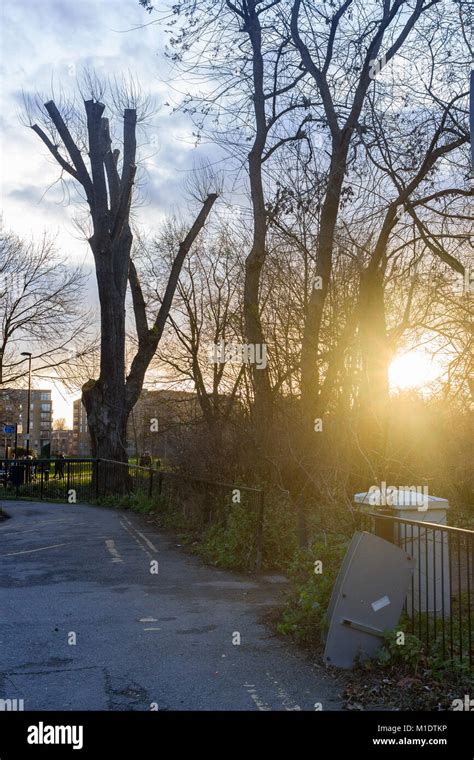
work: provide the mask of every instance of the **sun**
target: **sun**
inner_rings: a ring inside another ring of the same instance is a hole
[[[442,368],[438,362],[427,352],[422,350],[413,350],[398,355],[393,359],[389,367],[388,373],[389,385],[391,390],[404,390],[412,388],[422,388],[427,386],[439,377],[442,372]]]

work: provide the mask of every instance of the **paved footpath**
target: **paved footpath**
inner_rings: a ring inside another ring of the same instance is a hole
[[[189,555],[168,535],[162,535],[141,515],[92,506],[22,502],[2,502],[11,519],[0,521],[0,699],[24,699],[24,710],[150,710],[152,704],[160,710],[314,710],[317,702],[326,710],[341,709],[338,690],[322,669],[316,667],[292,645],[277,636],[263,621],[266,612],[281,599],[281,577],[267,576],[258,579],[205,566],[200,559]]]

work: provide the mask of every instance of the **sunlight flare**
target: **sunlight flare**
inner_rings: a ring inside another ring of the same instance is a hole
[[[439,362],[426,351],[420,350],[413,350],[395,356],[390,365],[388,373],[389,383],[391,390],[405,390],[411,388],[422,388],[429,385],[440,376],[443,370]]]

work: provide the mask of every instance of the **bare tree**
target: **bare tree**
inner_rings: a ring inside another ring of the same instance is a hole
[[[230,174],[235,177],[236,165],[247,165],[254,238],[248,249],[246,278],[250,321],[256,315],[270,355],[268,378],[273,412],[278,409],[278,427],[259,453],[279,466],[282,461],[289,465],[280,479],[297,504],[325,489],[324,467],[338,469],[340,453],[346,445],[361,478],[385,472],[390,465],[386,443],[391,420],[387,370],[392,357],[410,335],[416,343],[436,334],[428,326],[447,331],[444,345],[456,350],[449,393],[466,393],[467,330],[456,333],[467,312],[449,298],[450,278],[468,265],[470,240],[468,204],[473,194],[469,182],[467,107],[468,55],[464,1],[445,5],[437,0],[383,0],[368,5],[361,0],[320,3],[303,0],[234,3],[197,1],[180,3],[174,10],[171,57],[178,65],[181,83],[196,72],[206,84],[187,95],[182,107],[194,118],[199,134],[205,134],[225,150]],[[325,436],[314,436],[314,422],[325,416]],[[444,303],[450,304],[446,320],[440,312]],[[266,426],[268,418],[259,415],[259,425]],[[298,113],[308,116],[303,125]]]
[[[59,254],[53,242],[45,234],[40,242],[25,242],[6,230],[0,229],[0,385],[15,385],[28,374],[28,365],[19,354],[25,348],[32,353],[33,366],[38,375],[58,378],[71,381],[79,374],[85,362],[95,353],[95,338],[89,334],[90,312],[82,307],[81,295],[87,278],[78,267],[68,267],[66,259]]]
[[[178,67],[180,80],[204,75],[211,85],[204,94],[194,92],[187,95],[180,107],[194,118],[199,134],[209,134],[226,152],[228,175],[239,173],[242,165],[246,167],[252,228],[245,264],[243,313],[246,339],[250,344],[261,345],[267,343],[262,323],[262,278],[267,256],[269,181],[274,160],[287,146],[306,140],[312,123],[311,101],[303,96],[301,88],[307,72],[303,71],[288,32],[278,15],[278,2],[267,3],[262,0],[219,0],[190,0],[176,7],[176,25],[171,40],[173,61]],[[252,411],[257,448],[263,455],[272,437],[273,395],[270,380],[270,369],[252,366],[252,380],[254,399]],[[213,56],[202,55],[201,48],[203,39]],[[149,0],[139,0],[150,13],[154,8]]]
[[[236,237],[227,227],[220,225],[201,238],[183,267],[182,275],[178,284],[173,313],[169,320],[169,328],[154,363],[162,371],[164,367],[168,368],[169,383],[193,384],[201,411],[217,451],[222,439],[222,426],[226,424],[234,411],[245,372],[250,372],[248,367],[231,364],[219,358],[221,344],[241,343],[243,334],[242,312],[244,263]],[[160,301],[167,265],[181,233],[181,227],[174,222],[170,222],[162,235],[151,244],[144,244],[138,252],[136,260],[146,286],[145,292],[148,309]]]
[[[94,96],[84,101],[85,123],[82,132],[76,128],[82,125],[76,109],[65,106],[59,109],[53,100],[44,103],[45,115],[41,124],[31,122],[31,126],[54,157],[63,171],[72,177],[84,193],[90,215],[92,230],[89,242],[94,258],[100,307],[101,341],[99,377],[83,384],[82,395],[88,418],[94,456],[126,462],[126,425],[128,417],[139,396],[147,369],[157,349],[169,312],[183,262],[192,244],[205,222],[217,196],[210,192],[202,201],[201,209],[179,247],[174,259],[160,309],[149,325],[140,281],[130,256],[133,238],[130,217],[133,190],[137,168],[137,146],[136,131],[141,106],[147,109],[135,85],[121,85],[111,93],[112,104],[121,112],[123,139],[122,158],[118,148],[113,148],[109,119],[104,116],[105,105],[100,99],[105,95],[105,88],[90,77],[87,86]],[[125,354],[126,332],[126,298],[128,281],[131,289],[138,346],[127,376]]]

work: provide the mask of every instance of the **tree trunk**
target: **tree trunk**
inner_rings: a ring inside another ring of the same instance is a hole
[[[92,454],[94,458],[108,459],[121,462],[127,462],[126,441],[126,431],[128,416],[124,403],[124,393],[112,396],[110,386],[105,385],[100,381],[89,381],[83,388],[83,400],[86,410],[92,446]]]
[[[362,364],[362,373],[359,391],[360,405],[360,424],[359,431],[361,447],[368,457],[375,471],[382,477],[384,463],[388,417],[389,392],[388,381],[388,367],[390,360],[390,353],[387,341],[384,295],[383,274],[380,269],[365,272],[361,280],[359,335]]]
[[[127,224],[119,240],[105,249],[97,245],[94,236],[90,241],[96,263],[96,274],[101,312],[101,339],[100,372],[99,379],[95,382],[90,380],[83,388],[83,400],[87,413],[93,456],[123,462],[127,462],[126,443],[126,428],[130,410],[126,405],[125,364],[125,343],[126,339],[125,308],[129,258],[132,242],[131,233]]]
[[[265,107],[264,78],[264,65],[262,51],[262,32],[255,2],[249,6],[249,15],[247,21],[247,30],[252,47],[252,60],[254,95],[255,136],[252,148],[248,156],[248,166],[253,215],[253,235],[252,246],[245,263],[244,304],[244,319],[246,338],[249,344],[264,346],[265,340],[260,317],[260,289],[261,275],[266,256],[267,217],[263,185],[262,170],[263,157],[268,131]],[[258,368],[254,364],[252,371],[254,394],[253,420],[257,447],[263,455],[267,455],[271,437],[271,431],[273,420],[273,400],[268,368]]]
[[[320,380],[318,369],[318,355],[323,314],[331,277],[335,229],[338,214],[349,145],[349,137],[346,133],[339,148],[334,154],[331,163],[326,194],[321,213],[321,220],[317,244],[317,263],[316,276],[321,278],[322,288],[313,288],[307,310],[301,352],[301,392],[302,406],[305,428],[312,430],[319,406]]]

